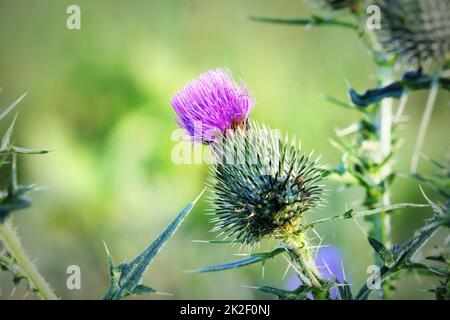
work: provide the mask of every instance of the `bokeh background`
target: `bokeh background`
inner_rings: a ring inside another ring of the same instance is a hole
[[[117,262],[132,258],[155,238],[177,213],[201,191],[208,173],[206,165],[176,165],[171,159],[172,150],[179,143],[171,138],[176,126],[170,100],[172,94],[201,72],[224,65],[251,86],[257,101],[253,118],[300,137],[306,150],[314,149],[330,166],[338,163],[340,153],[329,144],[335,129],[347,126],[358,114],[338,107],[325,100],[324,93],[346,100],[347,81],[360,91],[374,85],[374,67],[363,45],[352,32],[328,27],[309,29],[301,27],[263,24],[248,21],[247,16],[301,17],[309,13],[308,6],[301,0],[182,0],[154,1],[96,0],[58,1],[0,0],[0,106],[6,105],[27,91],[27,98],[20,104],[15,139],[20,146],[53,149],[49,155],[20,158],[20,178],[23,183],[38,183],[48,188],[31,196],[35,206],[14,216],[24,243],[39,268],[61,297],[68,299],[99,299],[105,292],[109,283],[104,240]],[[154,261],[145,278],[145,283],[173,296],[151,296],[146,299],[239,299],[270,298],[244,286],[288,284],[289,276],[281,280],[287,263],[280,257],[267,263],[263,280],[260,266],[209,274],[185,273],[186,270],[236,259],[239,248],[221,244],[199,244],[191,240],[213,238],[205,211],[209,204],[203,199]],[[363,234],[353,222],[343,221],[321,226],[319,230],[325,241],[338,251],[355,289],[359,288],[367,276],[366,267],[372,263],[372,254]],[[448,93],[440,92],[423,152],[437,160],[444,160],[448,150],[449,124]],[[406,110],[411,120],[397,133],[404,141],[396,167],[400,171],[407,171],[427,92],[413,93]],[[361,193],[357,188],[346,190],[329,181],[328,206],[315,212],[313,218],[342,213],[349,207],[358,206]],[[430,212],[415,209],[396,214],[393,219],[396,241],[405,240]],[[408,277],[398,285],[397,298],[433,298],[426,290],[432,284],[426,278]],[[400,178],[394,184],[394,202],[423,201],[416,182]],[[66,29],[66,7],[71,4],[80,5],[82,15],[82,30]],[[81,266],[82,290],[67,290],[66,285],[66,267],[73,264]],[[0,277],[0,298],[9,300],[12,288],[10,275],[3,273]],[[11,297],[21,299],[26,291],[20,286]],[[267,242],[261,249],[275,245]],[[2,130],[10,123],[3,120]]]

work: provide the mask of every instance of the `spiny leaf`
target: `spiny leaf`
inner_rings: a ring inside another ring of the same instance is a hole
[[[188,213],[189,213],[203,193],[203,192],[190,204],[185,208],[157,239],[142,253],[132,261],[127,267],[134,266],[133,271],[129,276],[124,278],[125,279],[129,280],[137,277],[141,277],[143,273],[147,267],[166,242],[176,231]]]
[[[158,291],[153,288],[143,285],[139,285],[135,287],[132,292],[133,295],[148,295],[154,293],[158,293],[156,292]]]
[[[10,146],[11,138],[13,131],[14,126],[17,119],[17,114],[16,114],[11,124],[2,138],[0,145],[0,152],[4,152],[8,150]]]
[[[0,120],[1,120],[7,116],[11,110],[13,110],[20,101],[25,97],[27,93],[25,93],[14,102],[2,110],[0,112]]]
[[[316,225],[321,223],[339,220],[343,220],[353,218],[358,218],[378,214],[384,212],[389,212],[395,210],[406,208],[415,208],[426,207],[430,206],[426,204],[404,203],[396,204],[368,210],[363,210],[358,212],[354,212],[352,208],[344,213],[345,214],[325,218],[314,221],[306,224],[302,227],[300,231],[305,229],[314,227]]]
[[[268,286],[265,286],[256,288],[258,290],[262,292],[271,294],[275,295],[281,300],[308,300],[307,295],[309,291],[304,290],[298,290],[292,291],[280,289]]]
[[[381,280],[383,280],[402,270],[409,270],[414,268],[425,269],[424,265],[413,261],[414,257],[425,244],[437,231],[440,227],[448,226],[450,213],[447,210],[444,215],[437,213],[430,219],[427,220],[424,226],[417,230],[412,237],[400,245],[395,245],[392,253],[393,259],[389,266],[383,266],[381,270]],[[370,294],[371,290],[367,285],[364,285],[357,294],[356,299],[362,300],[367,299]],[[436,274],[442,273],[439,271],[427,266],[426,269]]]
[[[443,255],[440,255],[436,256],[427,256],[426,259],[429,260],[434,261],[441,262],[445,263],[446,261],[445,257]]]
[[[5,204],[0,204],[0,223],[3,223],[9,214],[10,213],[14,211],[25,209],[31,206],[31,201],[23,199],[18,199],[13,202],[12,202]]]
[[[13,145],[11,149],[13,153],[20,154],[28,155],[35,154],[33,155],[41,154],[45,154],[49,153],[49,151],[44,149],[33,149],[25,148],[14,146]]]
[[[239,260],[223,264],[215,265],[207,267],[194,270],[188,270],[191,272],[203,273],[210,272],[220,271],[237,268],[241,267],[246,266],[260,262],[264,263],[267,260],[274,257],[280,253],[285,252],[285,248],[276,248],[275,250],[268,252],[257,253],[253,254],[246,258]]]
[[[344,281],[343,284],[338,286],[338,290],[340,294],[340,298],[343,300],[352,300],[353,298],[350,285],[347,281]]]
[[[438,285],[434,291],[436,296],[437,301],[438,300],[450,300],[450,276],[448,276],[446,280],[441,282],[440,281],[439,287]]]
[[[325,95],[325,99],[329,101],[338,106],[348,109],[353,110],[357,109],[358,110],[364,111],[364,109],[360,108],[358,108],[355,106],[345,102],[337,98],[330,95]]]
[[[361,107],[365,107],[372,104],[377,103],[386,98],[394,98],[399,99],[403,94],[406,88],[413,91],[415,90],[430,89],[432,82],[432,77],[415,72],[406,72],[400,81],[394,82],[384,87],[368,90],[362,94],[358,94],[354,89],[350,88],[349,93],[351,99],[354,104]],[[440,86],[446,90],[450,90],[450,79],[446,78],[441,78],[439,81]]]
[[[173,235],[189,212],[190,212],[205,190],[203,190],[197,198],[193,202],[186,206],[182,212],[176,217],[156,240],[130,263],[124,262],[118,265],[114,265],[112,257],[107,250],[111,280],[111,284],[109,289],[104,298],[107,300],[117,300],[130,295],[135,294],[135,291],[141,294],[144,292],[154,293],[153,289],[142,285],[143,275],[154,258],[169,238]]]
[[[220,271],[236,268],[253,264],[261,261],[263,260],[259,257],[255,257],[251,256],[241,260],[235,261],[228,263],[216,265],[211,266],[194,270],[189,270],[192,272],[202,273]]]
[[[232,240],[192,240],[192,242],[196,243],[200,243],[217,244],[230,244],[243,243],[238,241],[234,239]]]
[[[3,223],[10,213],[14,211],[24,209],[31,206],[31,201],[23,198],[25,194],[35,189],[36,185],[24,186],[20,186],[17,181],[16,155],[13,155],[11,161],[11,168],[7,190],[2,194],[0,194],[0,223]]]
[[[353,215],[353,209],[352,209],[348,210],[348,211],[344,213],[343,217],[345,218],[343,219],[350,219]]]
[[[388,265],[392,263],[394,259],[392,252],[391,252],[380,242],[374,238],[369,236],[368,240],[370,244],[385,265]]]
[[[248,19],[258,22],[268,23],[283,24],[293,25],[312,26],[333,25],[351,29],[356,30],[357,26],[349,22],[335,19],[326,19],[316,15],[314,15],[310,18],[285,19],[277,18],[261,17],[251,16]]]
[[[352,88],[349,89],[349,95],[353,103],[358,106],[363,107],[373,104],[385,98],[395,98],[399,99],[403,93],[403,86],[398,83],[394,83],[383,88],[367,90],[364,94],[359,94]]]

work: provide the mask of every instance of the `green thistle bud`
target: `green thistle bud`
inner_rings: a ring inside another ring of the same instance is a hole
[[[382,43],[386,50],[399,56],[400,60],[410,66],[421,68],[433,63],[443,63],[450,50],[450,1],[446,0],[379,0],[378,4],[382,10],[381,29],[378,33]]]
[[[212,145],[213,155],[215,163],[209,181],[213,194],[211,200],[213,206],[212,213],[215,217],[211,220],[216,224],[212,231],[220,231],[228,238],[251,245],[266,237],[286,239],[298,230],[303,213],[319,205],[322,188],[318,183],[322,180],[322,172],[317,165],[317,161],[311,161],[311,155],[301,155],[299,146],[293,141],[289,142],[287,136],[283,137],[278,130],[271,130],[265,126],[261,127],[256,123],[252,123],[247,129],[241,128],[234,131],[228,131],[224,137]]]

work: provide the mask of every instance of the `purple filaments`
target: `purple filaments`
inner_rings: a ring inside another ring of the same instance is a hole
[[[178,116],[177,123],[181,128],[185,129],[193,141],[200,141],[206,143],[210,143],[219,135],[225,134],[227,130],[245,126],[250,113],[254,105],[254,98],[244,82],[238,83],[233,80],[231,73],[228,69],[218,68],[202,74],[173,96],[171,103]]]

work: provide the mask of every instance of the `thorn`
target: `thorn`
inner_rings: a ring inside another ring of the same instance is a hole
[[[364,229],[359,223],[356,219],[357,218],[353,217],[353,220],[360,230],[364,235],[367,239],[368,238],[368,234],[366,233]]]
[[[295,265],[294,265],[292,261],[291,261],[283,254],[282,253],[283,258],[287,261],[289,267],[290,266],[296,273],[301,274],[302,274],[301,270]]]
[[[264,280],[265,272],[265,265],[263,261],[262,266],[262,280]]]
[[[174,294],[170,293],[160,292],[158,291],[154,293],[154,294],[166,296],[174,296]]]
[[[196,203],[204,193],[207,189],[206,186],[200,193],[197,197],[192,203],[192,205],[195,205]]]
[[[6,116],[11,110],[15,108],[16,105],[20,103],[23,98],[27,95],[27,92],[26,92],[20,96],[17,100],[1,111],[0,119]]]
[[[419,183],[419,188],[424,198],[430,203],[432,202],[425,193],[421,185]]]
[[[323,262],[325,267],[329,273],[332,278],[336,279],[336,277],[331,270],[326,262],[324,258],[322,258],[322,262]]]
[[[287,274],[289,271],[291,267],[288,265],[286,268],[286,269],[282,277],[282,281],[284,281],[287,275]]]
[[[187,269],[183,271],[186,273],[198,273],[199,271],[198,270],[200,269]]]
[[[344,283],[348,282],[347,281],[347,279],[344,267],[343,260],[340,261],[341,267],[341,268],[343,276]]]
[[[14,105],[14,106],[21,102],[23,99],[24,98],[27,96],[28,92],[24,92],[12,105]]]
[[[16,290],[16,287],[13,287],[10,294],[10,298],[12,298]]]
[[[350,83],[347,78],[344,78],[344,83],[345,81],[348,90],[351,89],[352,89],[352,87]]]
[[[260,288],[260,287],[245,285],[241,285],[242,287],[252,289],[259,290]]]
[[[103,242],[107,255],[110,256],[110,253],[106,244],[105,240],[103,240]]]

